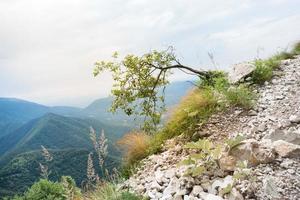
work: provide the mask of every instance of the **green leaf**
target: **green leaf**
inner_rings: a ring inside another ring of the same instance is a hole
[[[248,161],[240,161],[238,162],[237,162],[236,166],[241,169],[243,169],[247,168],[248,163],[246,162]]]
[[[201,149],[198,144],[199,143],[191,142],[189,143],[187,143],[184,147],[184,148],[193,149]]]
[[[228,184],[226,187],[221,190],[222,197],[224,194],[227,194],[231,192],[233,187],[232,184]]]
[[[204,171],[205,173],[206,169],[204,166],[198,166],[196,167],[192,169],[191,168],[192,176],[198,176],[202,174],[203,174]]]
[[[189,156],[193,159],[199,160],[205,158],[206,155],[202,153],[197,153],[199,154],[192,154]]]
[[[196,110],[197,111],[195,111],[188,113],[188,117],[194,117],[200,112]]]
[[[197,149],[202,150],[208,152],[211,150],[212,144],[208,139],[203,139],[196,142],[192,142],[188,143],[183,147],[186,148],[193,149]]]
[[[204,139],[200,141],[200,142],[202,149],[203,150],[207,152],[209,152],[211,150],[212,144],[208,139]]]
[[[236,138],[228,139],[225,141],[227,145],[228,145],[230,150],[236,147],[241,144],[241,143],[244,139],[244,137],[239,135],[238,136],[234,137]]]
[[[177,164],[180,166],[181,165],[188,165],[195,164],[195,161],[193,160],[189,157],[188,159],[183,160]]]
[[[218,146],[214,148],[216,149],[212,150],[211,154],[214,160],[215,159],[219,159],[221,155],[222,150],[222,146],[220,145],[216,145]]]

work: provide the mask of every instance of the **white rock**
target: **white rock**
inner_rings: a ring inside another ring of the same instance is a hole
[[[229,185],[233,185],[233,177],[229,175],[227,176],[223,179],[221,179],[214,181],[211,187],[211,190],[208,192],[212,194],[216,194],[218,193],[217,190],[219,190],[220,192],[220,190],[225,188]]]
[[[192,195],[196,197],[199,196],[200,192],[203,192],[203,188],[199,185],[195,185],[193,188],[193,189],[190,195]]]
[[[278,190],[274,180],[272,179],[274,178],[268,177],[265,179],[264,179],[263,183],[263,187],[265,195],[266,196],[271,197],[271,199],[279,199],[280,197],[280,193],[279,195]]]
[[[240,81],[245,77],[250,74],[250,73],[254,71],[255,67],[255,65],[249,62],[243,62],[245,63],[241,63],[233,65],[231,72],[229,74],[229,81],[234,84]]]
[[[223,198],[219,196],[214,195],[209,193],[203,192],[200,193],[200,198],[204,200],[223,200]]]
[[[296,145],[282,140],[278,140],[274,142],[273,141],[273,146],[276,152],[277,153],[282,157],[286,157],[293,158],[300,157],[300,145]]]
[[[152,189],[156,189],[157,191],[161,191],[162,190],[162,186],[160,186],[156,181],[152,181],[154,182],[151,182],[150,188]]]
[[[228,200],[244,200],[243,196],[238,192],[236,188],[232,188],[232,189],[229,195],[228,196]]]
[[[179,178],[173,177],[170,182],[166,189],[163,192],[163,194],[164,196],[169,195],[174,195],[176,192],[177,191],[180,189],[180,183],[178,179]]]
[[[300,132],[299,130],[295,131],[284,131],[279,129],[275,129],[277,130],[272,131],[268,137],[269,138],[273,141],[280,140],[284,140],[284,141],[299,145],[300,143]]]
[[[172,200],[175,198],[170,194],[164,195],[164,193],[160,200]],[[179,198],[178,200],[180,200]]]
[[[300,123],[300,114],[294,114],[296,115],[291,115],[289,118],[289,120],[293,123]]]
[[[166,170],[164,175],[165,177],[170,179],[175,176],[176,170],[175,168],[171,168],[171,169]]]

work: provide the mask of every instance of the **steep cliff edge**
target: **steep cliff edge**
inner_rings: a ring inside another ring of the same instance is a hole
[[[257,99],[256,104],[251,110],[234,109],[212,116],[205,125],[200,128],[198,134],[203,138],[207,138],[215,144],[223,144],[226,138],[233,138],[240,134],[245,138],[230,151],[220,157],[217,164],[220,169],[212,171],[207,170],[194,176],[188,175],[186,170],[195,168],[195,164],[177,165],[196,151],[188,148],[180,136],[166,142],[162,154],[153,155],[143,160],[142,165],[132,177],[121,186],[152,199],[170,200],[174,199],[195,200],[200,199],[209,200],[230,199],[234,200],[247,199],[300,199],[300,55],[293,59],[283,60],[278,68],[274,72],[272,80],[261,86],[256,86]],[[239,160],[248,166],[237,168]],[[245,176],[237,179],[237,175]]]

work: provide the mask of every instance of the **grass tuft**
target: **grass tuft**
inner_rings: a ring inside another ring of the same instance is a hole
[[[252,73],[252,81],[256,84],[262,84],[266,81],[268,81],[272,78],[273,74],[273,69],[277,68],[278,65],[276,61],[272,59],[268,59],[270,60],[256,60],[255,63],[256,68],[255,69]]]
[[[130,164],[129,165],[136,163],[136,161],[143,159],[145,156],[146,158],[146,153],[149,146],[149,143],[150,137],[146,134],[142,132],[132,132],[125,134],[117,143],[120,148],[125,152],[124,156],[126,164]]]
[[[98,186],[94,191],[89,194],[88,195],[86,199],[91,200],[142,200],[143,198],[127,191],[122,191],[118,190],[117,185],[108,182]]]
[[[271,80],[273,75],[273,71],[279,67],[282,60],[290,59],[294,58],[295,55],[299,55],[300,53],[300,42],[299,42],[295,44],[291,52],[284,51],[276,54],[273,56],[265,60],[259,59],[255,61],[255,65],[256,67],[253,73],[252,72],[252,77],[253,83],[258,84],[262,84],[266,81],[267,81]]]
[[[297,42],[294,46],[292,52],[292,54],[296,55],[300,55],[300,42]]]
[[[253,99],[255,99],[255,95],[253,93],[249,88],[244,85],[240,85],[236,87],[230,87],[225,93],[227,100],[231,106],[244,108],[247,109],[251,108],[253,105]]]
[[[182,100],[178,106],[173,110],[171,116],[168,121],[164,129],[164,132],[167,132],[171,137],[183,134],[188,135],[196,128],[197,124],[205,122],[209,117],[213,113],[217,110],[218,104],[217,100],[212,89],[194,89],[187,94]]]

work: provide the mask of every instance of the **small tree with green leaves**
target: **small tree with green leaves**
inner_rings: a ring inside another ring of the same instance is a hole
[[[118,109],[123,110],[128,115],[144,116],[144,123],[142,129],[148,132],[150,132],[154,130],[160,122],[161,116],[165,109],[164,98],[164,90],[167,84],[169,83],[168,78],[174,68],[190,74],[198,76],[199,78],[207,81],[211,79],[211,73],[206,71],[201,71],[181,64],[175,55],[173,47],[169,47],[167,50],[161,51],[152,51],[141,56],[131,55],[126,55],[123,59],[119,59],[118,53],[116,51],[113,55],[113,61],[100,61],[95,63],[94,76],[96,76],[106,70],[111,72],[114,82],[112,92],[114,99],[113,103],[111,107],[111,111],[114,112]]]

